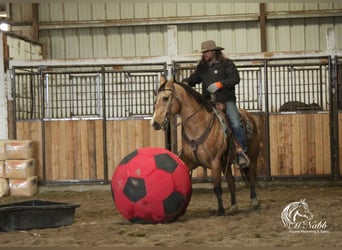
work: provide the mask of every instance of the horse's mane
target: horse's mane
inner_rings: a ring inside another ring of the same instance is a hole
[[[212,106],[200,93],[195,90],[190,86],[189,85],[178,82],[174,82],[174,84],[176,84],[182,87],[190,97],[194,99],[197,103],[203,106],[208,112],[212,112]],[[165,82],[159,87],[159,91],[161,91],[165,89],[165,86],[167,82]]]

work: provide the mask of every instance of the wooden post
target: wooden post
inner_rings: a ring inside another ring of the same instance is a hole
[[[267,50],[266,31],[266,16],[265,3],[261,3],[259,4],[260,16],[260,28],[261,46],[261,50],[262,52],[266,52]]]
[[[32,38],[33,40],[38,42],[39,40],[39,20],[38,7],[38,3],[33,3],[32,6]]]

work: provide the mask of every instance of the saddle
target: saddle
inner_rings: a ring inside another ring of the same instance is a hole
[[[240,154],[239,153],[243,155],[247,161],[247,167],[249,164],[249,157],[246,155],[237,141],[235,137],[228,119],[226,119],[227,123],[225,122],[219,114],[217,110],[221,110],[225,115],[225,108],[226,110],[225,104],[216,102],[213,106],[214,106],[213,109],[219,120],[221,124],[221,126],[228,141],[233,143],[229,143],[229,145],[233,145],[228,149],[228,156],[232,153],[234,161],[237,163],[237,154]],[[246,114],[246,111],[242,109],[239,109],[241,126],[242,126],[245,133],[246,139],[249,140],[253,137],[255,127],[254,129],[253,123],[249,120]]]

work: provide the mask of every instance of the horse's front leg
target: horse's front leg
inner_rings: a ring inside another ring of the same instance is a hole
[[[218,206],[218,215],[220,216],[225,215],[225,210],[223,204],[222,195],[221,176],[221,172],[219,167],[213,167],[212,170],[212,174],[214,186],[214,192],[217,198]]]
[[[224,172],[225,177],[228,184],[228,187],[230,191],[231,199],[231,206],[229,210],[229,214],[234,214],[238,212],[238,208],[236,200],[236,186],[234,177],[232,173],[230,165],[228,163],[228,166],[226,166],[226,170]]]

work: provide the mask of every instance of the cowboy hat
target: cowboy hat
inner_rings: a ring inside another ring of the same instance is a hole
[[[225,49],[221,47],[217,47],[215,41],[211,40],[209,40],[207,41],[202,42],[201,47],[201,51],[199,52],[203,53],[209,51],[219,51]]]

